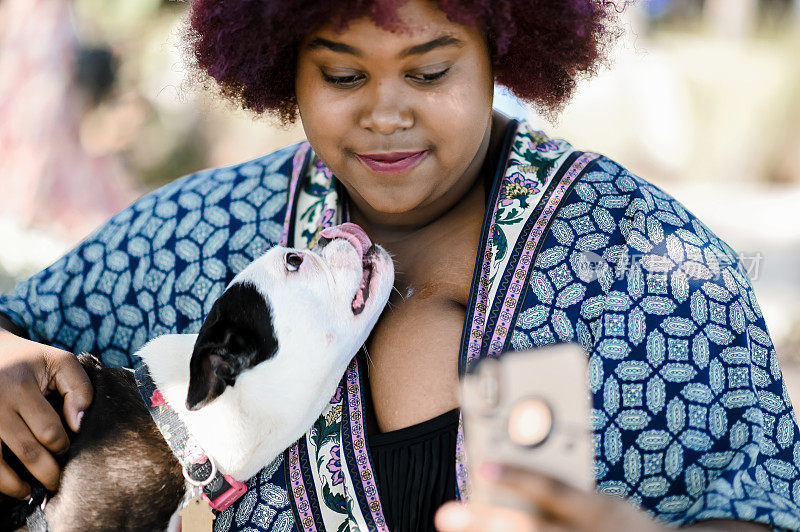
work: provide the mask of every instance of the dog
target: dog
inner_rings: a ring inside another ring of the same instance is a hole
[[[169,334],[151,340],[138,351],[161,395],[208,457],[212,458],[219,471],[241,482],[249,479],[307,431],[329,403],[347,367],[366,340],[388,300],[394,279],[393,260],[383,248],[372,244],[363,229],[349,223],[324,230],[313,251],[274,246],[237,275],[214,305],[197,334]],[[177,530],[180,510],[190,494],[181,466],[150,415],[130,370],[106,368],[96,358],[84,354],[79,357],[95,389],[94,402],[86,411],[79,434],[70,434],[71,446],[64,458],[60,487],[41,510],[27,516],[28,528],[57,531],[124,530]]]

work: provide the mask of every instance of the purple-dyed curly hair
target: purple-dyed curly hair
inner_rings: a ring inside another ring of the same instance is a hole
[[[309,32],[330,21],[339,21],[336,29],[345,30],[348,21],[368,15],[380,28],[397,31],[397,8],[408,0],[353,0],[336,2],[313,0],[237,0],[233,3],[214,0],[193,0],[189,21],[184,37],[202,77],[209,76],[220,85],[223,96],[256,113],[274,113],[284,124],[293,122],[298,115],[294,84],[298,45]],[[614,17],[627,2],[612,2],[604,0],[435,0],[450,21],[466,25],[479,25],[486,33],[496,82],[508,88],[518,97],[550,112],[558,111],[573,93],[578,79],[595,73],[598,64],[605,59],[609,45],[620,33]]]

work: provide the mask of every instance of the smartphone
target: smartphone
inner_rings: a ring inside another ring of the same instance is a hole
[[[471,483],[470,500],[486,504],[506,506],[529,512],[536,511],[530,504],[516,498],[514,494],[488,488],[477,472],[484,461],[515,464],[556,478],[578,489],[593,491],[595,486],[594,463],[594,448],[590,420],[591,398],[587,379],[588,359],[586,351],[576,343],[563,343],[522,351],[507,352],[500,357],[481,359],[462,380],[461,393],[465,448]]]

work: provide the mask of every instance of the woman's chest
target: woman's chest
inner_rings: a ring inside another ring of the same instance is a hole
[[[375,328],[367,344],[370,359],[368,372],[376,422],[371,431],[387,432],[425,421],[458,406],[458,358],[478,243],[479,225],[467,223],[419,241],[411,252],[402,248],[396,255],[396,289]]]

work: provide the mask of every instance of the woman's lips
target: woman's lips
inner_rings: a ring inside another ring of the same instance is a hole
[[[428,150],[415,152],[396,152],[366,155],[356,154],[358,159],[373,171],[383,173],[398,173],[407,171],[419,164],[428,152]]]

